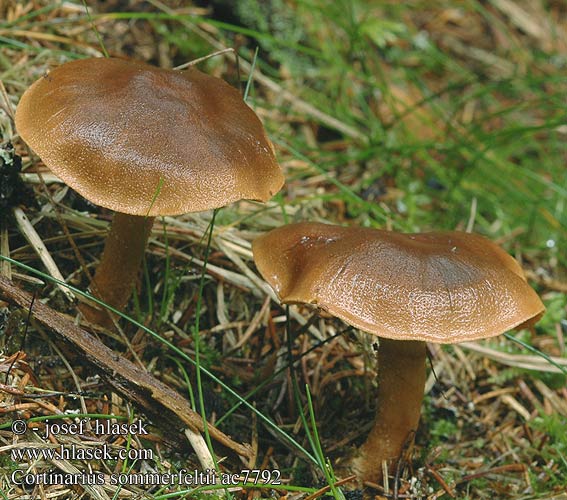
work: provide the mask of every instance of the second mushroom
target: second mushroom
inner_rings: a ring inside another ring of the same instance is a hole
[[[382,479],[382,463],[386,461],[391,468],[399,458],[405,445],[411,443],[419,422],[425,382],[426,342],[453,343],[487,338],[536,321],[544,313],[544,307],[538,296],[528,284],[518,263],[502,249],[482,236],[459,232],[435,232],[419,234],[407,234],[363,228],[348,228],[318,223],[298,223],[275,229],[256,239],[253,244],[254,260],[260,272],[284,303],[311,303],[352,325],[380,337],[378,360],[378,404],[374,426],[352,463],[352,468],[360,480],[378,482]]]
[[[178,71],[157,68],[143,63],[113,58],[95,58],[74,61],[59,66],[34,83],[23,95],[16,111],[16,124],[19,134],[51,170],[88,200],[116,212],[102,258],[91,285],[94,295],[118,310],[126,304],[138,273],[154,217],[158,215],[175,215],[212,209],[243,199],[266,201],[283,186],[283,175],[276,161],[272,145],[255,113],[245,104],[239,92],[222,80],[193,69]],[[90,321],[109,325],[107,312],[85,306],[81,309]]]

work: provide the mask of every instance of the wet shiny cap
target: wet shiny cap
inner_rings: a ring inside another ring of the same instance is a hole
[[[317,223],[299,223],[281,227],[262,235],[253,242],[254,259],[261,274],[285,303],[307,303],[314,304],[358,328],[384,338],[406,340],[418,340],[440,343],[454,343],[496,336],[510,329],[537,321],[545,309],[538,296],[528,284],[518,263],[498,246],[480,235],[457,232],[435,232],[419,234],[408,234],[354,227],[349,228]]]
[[[239,92],[222,80],[193,69],[182,71],[161,69],[138,62],[112,58],[94,58],[70,62],[57,67],[32,85],[23,95],[16,111],[16,125],[20,135],[50,169],[84,197],[97,204],[120,212],[137,215],[171,215],[217,208],[241,199],[266,201],[283,186],[283,176],[274,156],[273,147],[256,115],[243,101]]]

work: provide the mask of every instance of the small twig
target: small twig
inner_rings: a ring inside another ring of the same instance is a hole
[[[51,276],[60,281],[65,282],[65,280],[42,240],[29,220],[20,207],[14,207],[13,212],[17,224],[20,230],[26,239],[35,251]],[[73,293],[63,285],[57,283],[57,286],[68,300],[73,301],[75,298]]]
[[[12,404],[14,405],[0,407],[0,414],[8,414],[16,412],[29,411],[29,410],[34,411],[41,407],[37,402],[31,402],[27,403]],[[0,452],[3,450],[0,448]]]
[[[21,390],[5,384],[0,383],[0,392],[2,392],[19,396],[26,396],[25,392]]]
[[[526,470],[526,466],[523,464],[514,463],[516,464],[509,464],[492,468],[464,476],[457,482],[461,483],[466,482],[485,476],[489,474],[495,474],[505,472],[523,472]]]
[[[384,493],[385,495],[389,495],[390,494],[389,483],[389,475],[388,464],[386,460],[382,460],[381,464],[382,472],[382,480]]]
[[[25,172],[20,174],[21,179],[25,182],[31,184],[49,185],[50,184],[65,184],[59,177],[54,174],[50,173],[44,173],[42,174]]]
[[[530,412],[515,399],[509,394],[503,394],[500,399],[503,402],[517,413],[526,421],[530,420],[531,418]]]
[[[180,65],[173,68],[175,70],[182,70],[214,57],[230,52],[234,53],[236,58],[237,56],[236,52],[234,48],[230,47],[216,51],[207,55],[190,61],[186,63]]]
[[[537,356],[529,355],[509,354],[495,350],[477,343],[469,342],[463,342],[458,345],[488,358],[506,365],[516,367],[543,372],[557,373],[561,373],[561,370],[551,364],[545,359]],[[567,359],[558,357],[549,356],[550,359],[559,366],[567,368]]]
[[[213,457],[212,456],[202,435],[197,431],[190,428],[185,428],[184,433],[196,454],[203,471],[213,471],[216,469]]]
[[[426,469],[435,479],[445,491],[451,498],[456,498],[455,492],[450,488],[438,472],[430,466],[426,464]]]
[[[471,203],[471,205],[469,217],[465,231],[468,233],[472,232],[474,225],[476,217],[477,207],[477,198],[473,196]]]
[[[326,493],[331,489],[331,485],[328,485],[318,490],[314,493],[304,498],[304,500],[313,500],[321,496]],[[338,481],[334,483],[334,486],[340,486],[349,482],[356,479],[356,475],[350,475],[345,478]]]

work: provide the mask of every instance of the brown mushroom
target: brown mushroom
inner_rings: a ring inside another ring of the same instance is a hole
[[[348,228],[317,223],[296,223],[270,231],[253,242],[254,259],[261,274],[274,289],[284,303],[311,303],[356,327],[380,337],[378,361],[378,406],[375,425],[353,461],[352,468],[361,480],[380,481],[382,476],[382,461],[392,464],[399,458],[405,443],[410,443],[418,425],[425,380],[426,342],[454,343],[492,337],[540,318],[545,308],[537,295],[527,283],[519,264],[502,249],[482,236],[459,232],[435,232],[419,234],[407,234],[363,228]]]
[[[119,310],[126,304],[138,272],[154,217],[158,215],[173,215],[217,208],[241,199],[267,200],[282,187],[283,176],[274,156],[273,147],[256,115],[243,101],[238,91],[223,81],[192,68],[186,71],[166,70],[138,62],[112,58],[96,58],[73,61],[58,67],[30,86],[22,96],[16,112],[16,125],[20,135],[51,170],[88,200],[116,212],[101,262],[91,285],[96,296]],[[90,321],[102,322],[107,315],[84,309]]]

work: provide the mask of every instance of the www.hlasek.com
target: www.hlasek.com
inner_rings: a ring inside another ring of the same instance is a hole
[[[11,450],[11,457],[13,461],[19,462],[23,461],[50,460],[153,460],[153,450],[149,449],[122,448],[112,449],[106,442],[102,444],[90,447],[73,445],[61,445],[54,447],[47,445],[48,447],[18,448]]]

